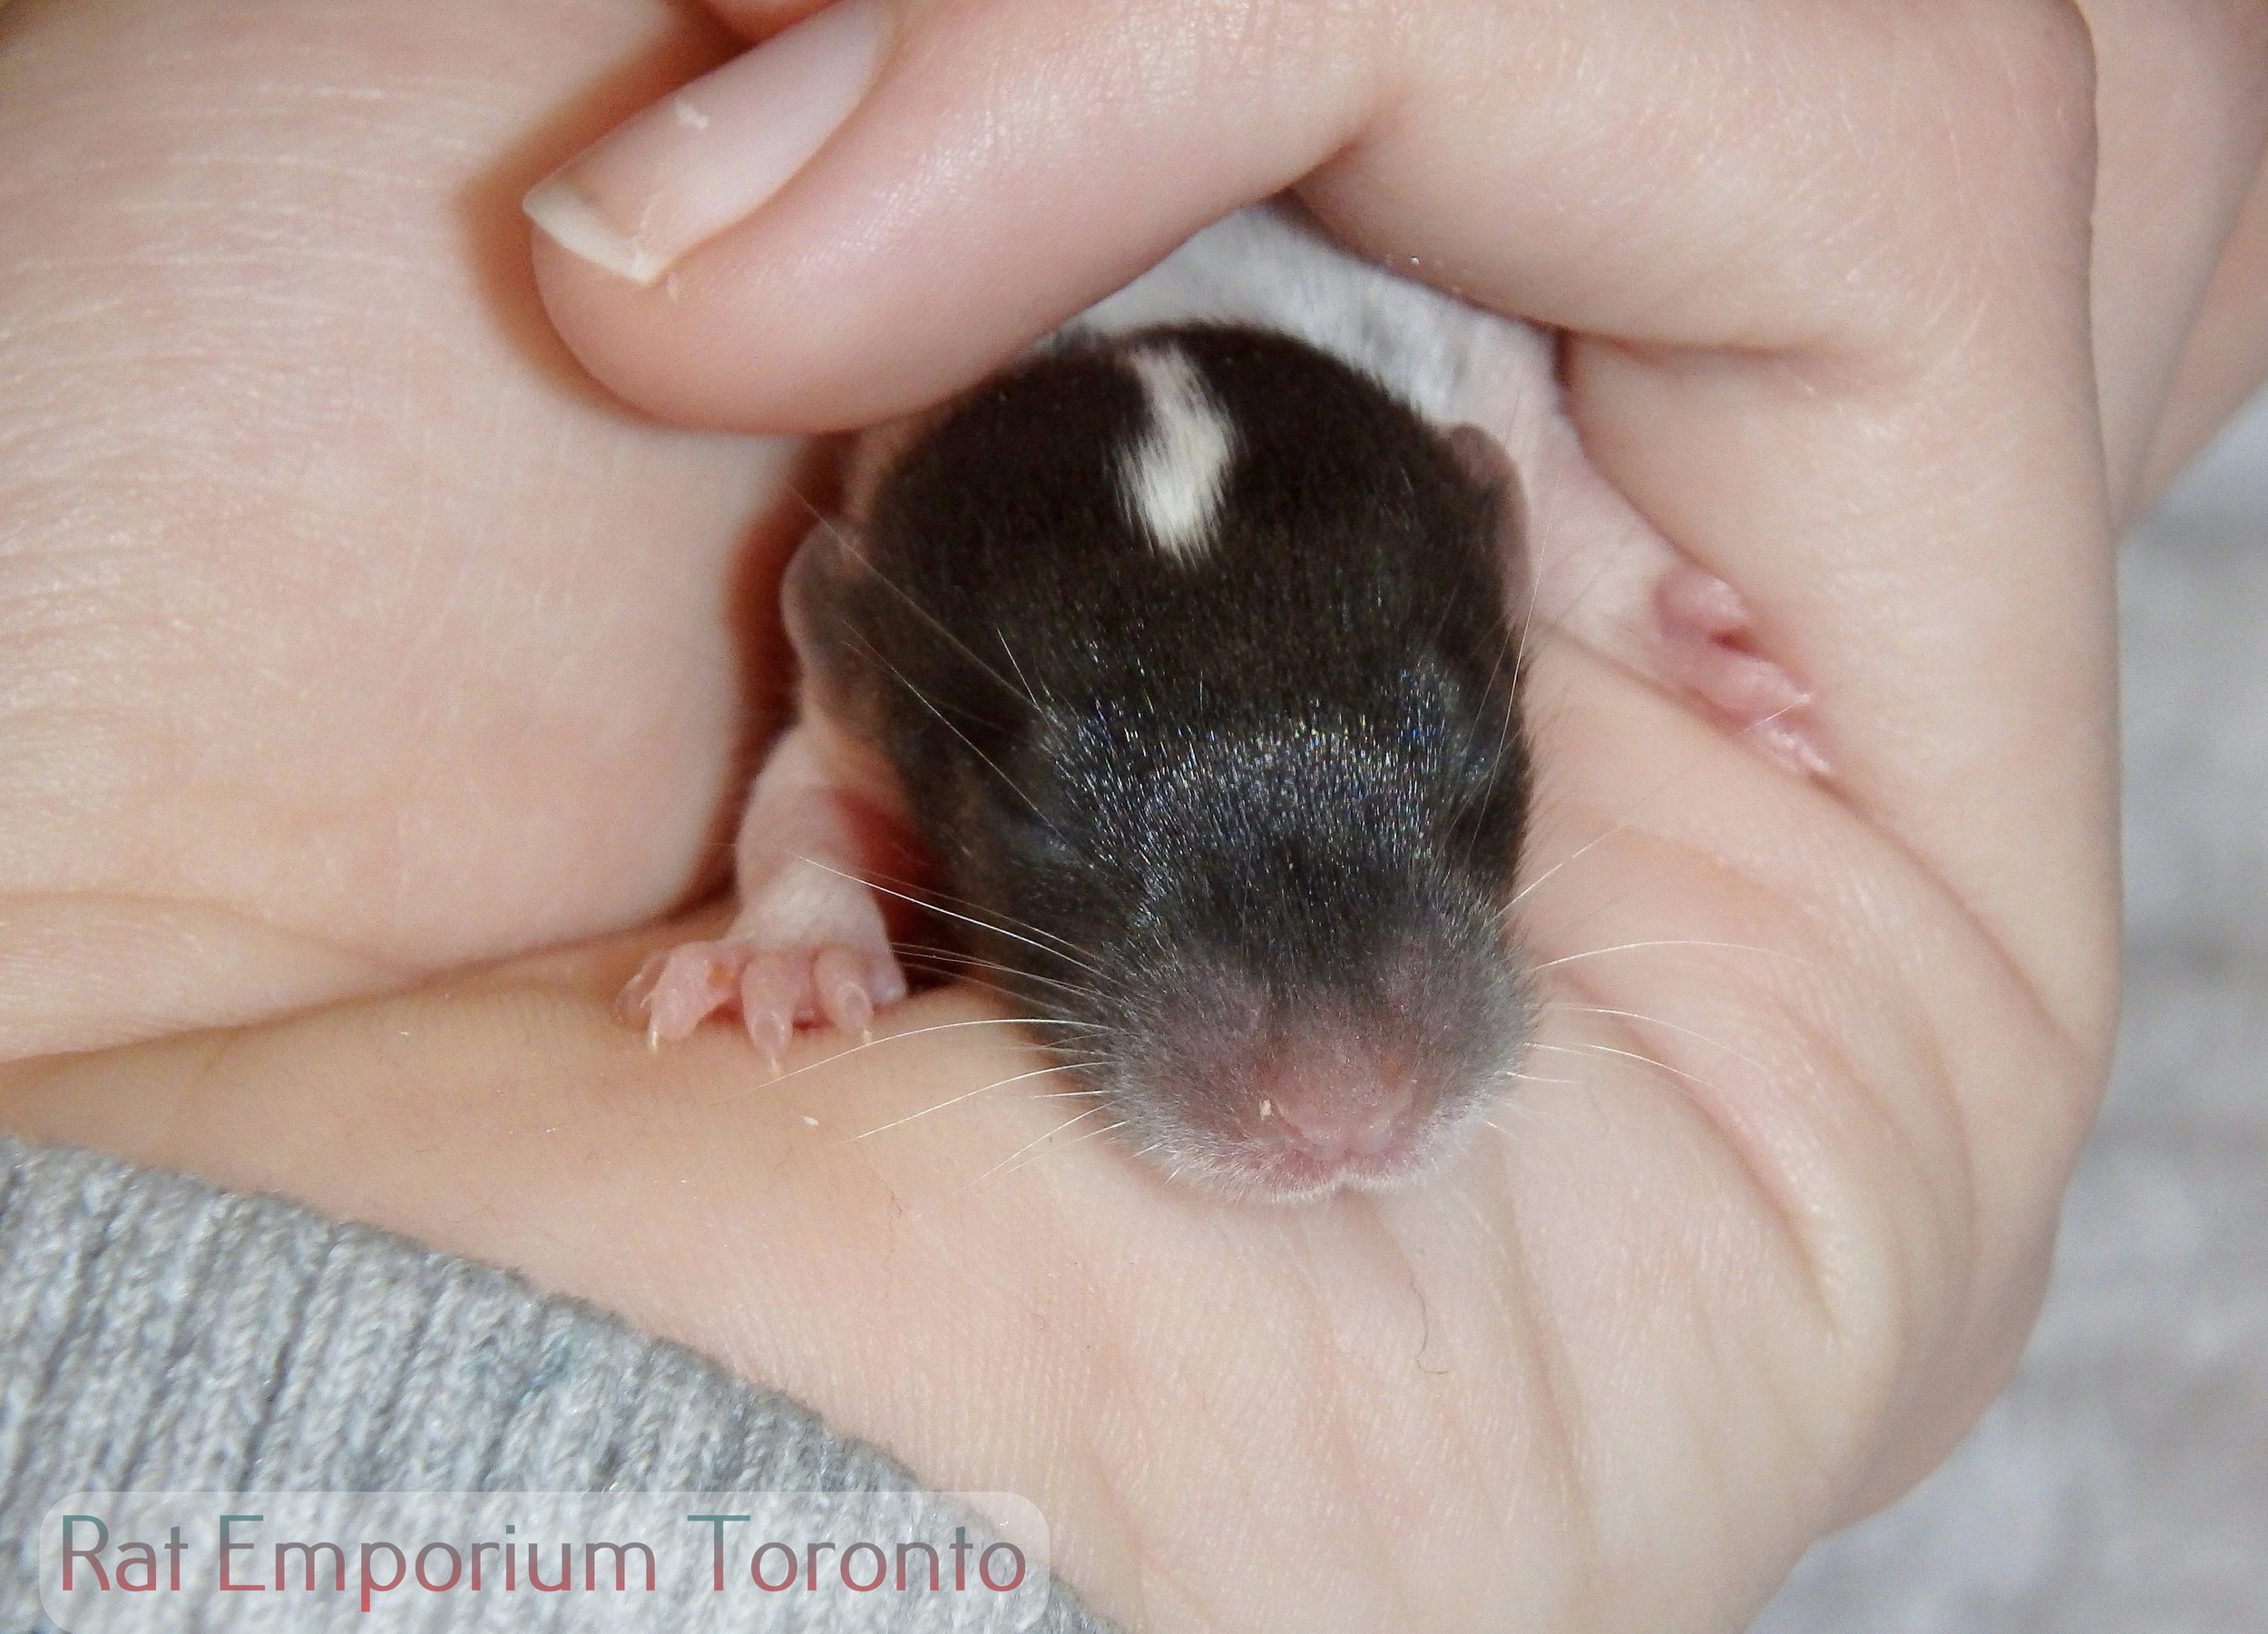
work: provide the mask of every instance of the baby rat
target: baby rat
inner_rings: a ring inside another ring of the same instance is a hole
[[[1578,480],[1543,338],[1344,254],[1291,216],[1264,208],[1233,216],[1004,372],[933,412],[866,435],[851,460],[846,517],[810,534],[786,575],[785,621],[802,668],[799,715],[757,778],[737,849],[741,910],[724,937],[658,954],[624,994],[656,1039],[683,1037],[712,1012],[738,1007],[759,1053],[775,1061],[797,1022],[858,1030],[907,991],[886,921],[895,837],[912,831],[973,969],[1028,1007],[1067,1071],[1086,1079],[1127,1143],[1175,1175],[1223,1193],[1288,1200],[1414,1179],[1454,1152],[1516,1067],[1530,1010],[1509,921],[1530,784],[1516,631],[1531,604],[1519,466]],[[1735,641],[1745,618],[1708,577],[1596,504],[1559,501],[1569,550],[1626,528],[1592,577],[1638,589],[1657,631],[1607,631],[1676,680],[1701,676],[1732,713],[1793,690]]]

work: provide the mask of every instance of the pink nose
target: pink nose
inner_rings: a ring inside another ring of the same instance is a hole
[[[1393,1151],[1406,1132],[1412,1097],[1408,1082],[1387,1080],[1354,1086],[1313,1081],[1281,1083],[1263,1107],[1285,1144],[1305,1157],[1325,1164],[1383,1157]]]

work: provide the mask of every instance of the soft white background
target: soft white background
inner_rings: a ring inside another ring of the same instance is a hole
[[[2268,396],[2225,434],[2126,545],[2123,565],[2128,993],[2115,1086],[2070,1193],[2051,1296],[2020,1374],[1950,1463],[1898,1507],[1816,1548],[1755,1628],[1766,1634],[2268,1634]]]

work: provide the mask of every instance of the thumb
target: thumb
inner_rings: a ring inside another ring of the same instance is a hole
[[[1342,7],[1236,8],[838,0],[637,117],[530,194],[541,285],[557,326],[591,369],[621,394],[666,418],[762,430],[839,428],[936,400],[1157,259],[1208,220],[1288,184],[1346,139],[1375,100]]]
[[[1853,85],[1838,11],[1793,0],[1740,0],[1745,24],[1672,4],[1589,9],[1527,0],[1456,0],[1417,6],[1307,0],[1225,5],[1208,0],[836,0],[633,120],[531,194],[541,285],[558,327],[594,374],[664,418],[756,430],[837,429],[935,401],[1142,269],[1211,219],[1298,182],[1343,237],[1492,305],[1561,327],[1661,343],[1766,347],[1820,340],[1822,293],[1852,302],[1848,261],[1880,269],[1883,234],[1848,219],[1854,196],[1910,240],[1937,205],[1883,179],[1913,174],[1895,71]],[[776,8],[727,0],[727,20],[757,34]]]

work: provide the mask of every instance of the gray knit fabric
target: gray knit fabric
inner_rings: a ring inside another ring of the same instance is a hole
[[[747,1386],[688,1350],[643,1336],[585,1305],[540,1295],[513,1275],[315,1215],[281,1199],[230,1193],[184,1177],[142,1170],[85,1151],[0,1140],[0,1630],[50,1629],[36,1599],[33,1535],[47,1507],[76,1491],[160,1491],[705,1492],[913,1490],[908,1474],[874,1449],[833,1435],[813,1414],[779,1395]],[[762,1628],[996,1629],[936,1605],[919,1614],[882,1603],[861,1621],[819,1620],[784,1603]],[[1059,1588],[1040,1627],[1054,1634],[1105,1629]],[[453,1629],[476,1626],[468,1616],[425,1625]],[[963,1517],[928,1499],[946,1525]],[[672,1619],[672,1629],[728,1625]]]

